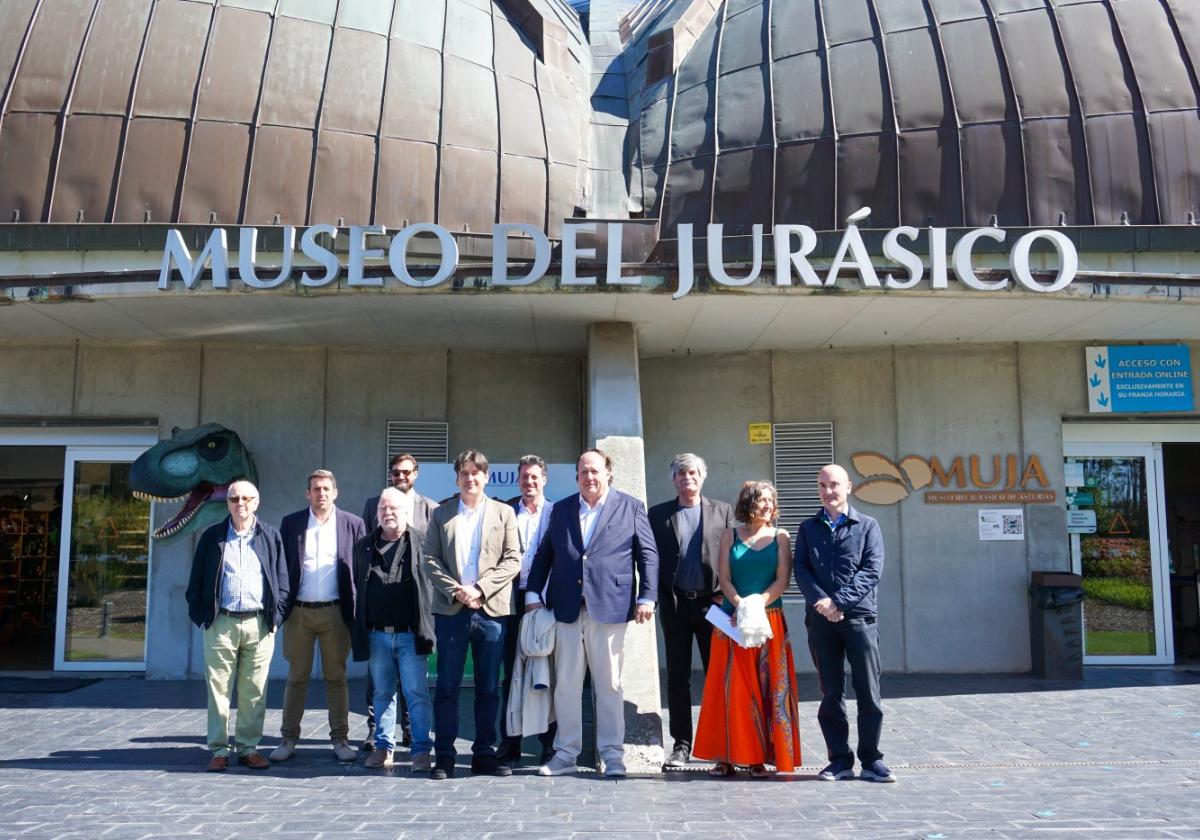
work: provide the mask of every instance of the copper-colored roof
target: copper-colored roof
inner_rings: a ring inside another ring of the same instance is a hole
[[[754,223],[804,223],[831,229],[861,205],[873,207],[870,226],[1188,224],[1200,216],[1200,7],[1195,0],[652,0],[591,3],[591,20],[623,18],[587,38],[567,0],[2,0],[0,18],[0,221],[266,224],[438,222],[454,230],[486,231],[496,220],[529,222],[552,232],[575,210],[632,206],[662,220],[668,238],[679,222],[725,222],[736,233]]]
[[[0,222],[118,222],[254,224],[382,224],[395,227],[410,221],[436,221],[453,230],[487,230],[499,218],[551,228],[581,202],[580,159],[588,92],[578,17],[560,0],[112,0],[3,0],[0,17]]]
[[[1200,217],[1200,5],[1196,0],[728,0],[644,0],[630,27],[640,78],[639,158],[632,186],[650,216],[661,214],[666,232],[679,223],[807,223],[823,229],[842,225],[848,212],[871,206],[870,226],[1189,224]],[[698,19],[706,23],[702,32],[684,30]]]

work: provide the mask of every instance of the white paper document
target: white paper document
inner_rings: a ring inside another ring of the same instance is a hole
[[[733,623],[730,617],[719,606],[714,604],[710,608],[706,615],[706,619],[719,630],[730,638],[739,645],[742,645],[743,638],[741,633]]]

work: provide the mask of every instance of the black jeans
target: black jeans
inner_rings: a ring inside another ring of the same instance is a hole
[[[690,749],[693,739],[691,684],[693,638],[699,648],[702,665],[706,673],[708,666],[713,625],[704,618],[713,601],[709,595],[690,599],[677,592],[672,596],[661,597],[658,606],[659,617],[663,632],[667,674],[667,694],[670,723],[670,734],[676,745],[685,745]]]
[[[523,611],[505,618],[506,625],[504,639],[503,662],[502,701],[500,712],[500,721],[501,743],[498,753],[501,758],[512,760],[520,756],[522,737],[511,735],[507,729],[507,712],[512,685],[512,675],[519,643],[519,630]],[[552,722],[547,731],[537,735],[542,747],[543,753],[553,749],[553,742],[556,730],[556,723]],[[519,611],[524,609],[524,592],[518,589],[516,599]]]
[[[879,687],[880,665],[876,616],[845,618],[839,622],[831,622],[811,610],[807,610],[805,619],[810,652],[817,670],[822,699],[818,713],[818,719],[830,760],[842,759],[853,763],[854,754],[849,747],[849,728],[845,700],[845,662],[849,662],[857,706],[858,758],[865,765],[882,757],[879,746],[883,715]]]

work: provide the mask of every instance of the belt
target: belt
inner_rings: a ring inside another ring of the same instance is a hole
[[[390,625],[386,626],[372,625],[368,628],[372,631],[393,634],[405,632],[412,632],[409,630],[403,630],[395,626]]]
[[[701,598],[711,598],[713,596],[713,592],[705,590],[684,590],[676,588],[675,593],[679,596],[689,600],[693,600]]]
[[[337,598],[333,600],[315,602],[297,601],[296,600],[295,605],[303,608],[321,608],[336,605],[340,602]]]
[[[231,610],[221,607],[219,609],[219,613],[235,618],[242,619],[259,616],[262,612],[261,608],[257,610],[237,611]]]

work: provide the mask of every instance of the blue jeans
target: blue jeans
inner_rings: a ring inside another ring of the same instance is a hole
[[[377,718],[376,744],[379,749],[395,750],[396,696],[395,688],[398,677],[410,711],[412,728],[412,755],[429,754],[433,745],[431,734],[433,711],[427,679],[427,656],[416,654],[414,633],[389,633],[371,630],[369,636],[369,655],[368,666],[376,692],[373,699],[374,710]]]
[[[435,711],[436,752],[438,756],[454,756],[458,724],[458,701],[469,646],[474,660],[475,697],[474,704],[475,732],[473,755],[495,755],[499,703],[499,675],[503,654],[504,620],[486,615],[483,611],[463,608],[454,615],[434,615],[438,657]]]

